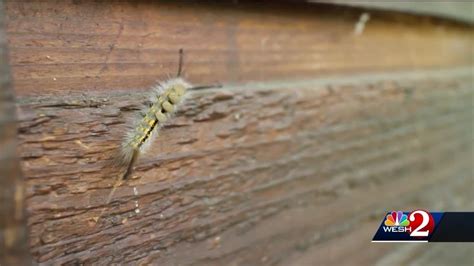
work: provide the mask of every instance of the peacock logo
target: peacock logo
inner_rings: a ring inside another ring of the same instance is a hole
[[[391,213],[387,215],[384,224],[387,226],[400,226],[405,227],[410,225],[410,221],[406,218],[409,218],[401,211],[392,211]]]

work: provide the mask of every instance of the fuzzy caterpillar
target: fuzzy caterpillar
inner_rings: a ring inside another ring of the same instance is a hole
[[[115,159],[115,164],[121,168],[126,167],[125,173],[119,177],[108,196],[105,205],[109,204],[115,191],[120,184],[129,177],[140,154],[144,153],[150,146],[156,136],[158,136],[159,130],[173,115],[177,111],[188,95],[188,91],[217,87],[221,87],[220,85],[202,86],[193,87],[192,85],[179,76],[181,76],[183,60],[183,52],[181,48],[179,54],[180,56],[177,77],[170,79],[163,83],[159,83],[153,87],[150,96],[150,100],[151,104],[147,107],[143,108],[141,112],[142,115],[137,117],[136,121],[124,138],[122,143],[119,148],[118,156]],[[105,210],[105,207],[101,212],[98,217],[94,218],[96,224]]]
[[[127,165],[127,168],[121,180],[127,179],[131,173],[134,164],[140,154],[146,151],[157,135],[159,130],[167,120],[169,120],[185,99],[187,90],[193,86],[181,78],[175,78],[155,86],[152,91],[150,99],[151,105],[142,111],[143,116],[133,127],[126,136],[121,146],[119,160],[119,165]]]
[[[126,167],[125,173],[117,180],[107,198],[106,205],[109,204],[115,191],[120,184],[129,177],[140,154],[145,152],[150,146],[154,139],[158,134],[159,130],[164,124],[178,110],[180,105],[184,100],[187,95],[186,93],[188,89],[200,89],[209,87],[196,87],[192,88],[191,84],[179,77],[177,77],[160,84],[160,83],[153,87],[150,96],[151,105],[145,108],[140,112],[143,116],[137,118],[137,121],[125,136],[120,148],[119,154],[115,159],[115,164],[121,168]],[[105,210],[104,208],[96,219],[94,218],[95,222],[97,223]]]

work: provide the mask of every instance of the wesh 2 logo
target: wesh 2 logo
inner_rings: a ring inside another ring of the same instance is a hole
[[[411,212],[393,211],[384,214],[371,242],[474,242],[474,212],[430,212],[418,209]]]
[[[426,237],[433,232],[435,224],[432,216],[430,213],[423,210],[416,210],[410,213],[405,213],[401,211],[394,211],[388,214],[385,219],[383,228],[384,232],[389,233],[409,233],[410,237]]]
[[[386,214],[372,240],[374,242],[390,242],[394,241],[403,242],[410,241],[427,242],[433,233],[435,228],[435,223],[439,223],[441,217],[441,213],[432,213],[422,210],[416,210],[411,212],[393,211]]]

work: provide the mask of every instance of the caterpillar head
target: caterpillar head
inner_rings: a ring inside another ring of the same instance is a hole
[[[176,104],[180,102],[181,102],[187,91],[187,89],[191,87],[192,86],[181,78],[177,78],[172,80],[171,80],[166,83],[164,89],[165,89],[165,93],[168,98],[171,102],[172,104]]]

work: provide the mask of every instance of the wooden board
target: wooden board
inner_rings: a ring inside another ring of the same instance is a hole
[[[449,183],[455,189],[463,189],[470,181],[472,134],[467,126],[472,120],[470,76],[465,72],[459,76],[453,75],[449,81],[428,78],[401,82],[375,81],[366,84],[269,89],[232,88],[214,92],[205,92],[190,99],[171,125],[165,128],[149,153],[140,159],[135,174],[137,178],[119,188],[112,203],[108,206],[100,223],[96,226],[93,220],[101,212],[117,172],[105,167],[113,149],[119,143],[125,120],[144,98],[131,94],[108,97],[104,95],[88,95],[87,99],[61,97],[60,101],[32,101],[22,106],[22,156],[28,187],[32,252],[40,261],[105,263],[140,261],[178,263],[217,263],[244,259],[242,252],[249,256],[243,263],[255,261],[266,255],[271,262],[282,260],[287,255],[298,251],[299,242],[312,242],[309,232],[322,233],[333,230],[350,230],[345,221],[379,221],[383,209],[407,206],[434,208],[438,204],[449,204],[454,199],[442,198],[417,205],[417,200],[434,199],[430,187],[438,191],[441,183]],[[139,213],[135,212],[135,200],[139,205]],[[261,249],[271,243],[276,247]],[[376,209],[378,216],[370,216]],[[134,187],[139,193],[134,197]],[[364,240],[370,240],[371,233]]]
[[[130,90],[143,89],[160,79],[176,74],[178,49],[183,48],[186,54],[185,69],[188,78],[195,83],[210,84],[217,83],[237,83],[255,81],[295,80],[327,76],[333,74],[345,74],[372,71],[416,70],[422,68],[448,67],[471,64],[473,53],[469,27],[459,24],[427,18],[372,12],[362,35],[354,32],[362,11],[352,12],[347,9],[329,6],[298,3],[290,4],[257,4],[169,3],[154,4],[145,2],[116,4],[83,2],[75,5],[66,1],[56,2],[45,1],[29,3],[11,1],[6,4],[8,20],[7,30],[11,54],[11,62],[17,95],[65,94],[118,89]]]
[[[37,262],[74,264],[149,263],[161,265],[263,265],[366,264],[388,261],[395,257],[403,262],[413,259],[413,252],[393,245],[371,245],[370,240],[380,219],[387,210],[421,208],[443,210],[472,208],[471,186],[472,180],[472,27],[448,21],[372,12],[362,31],[354,33],[361,11],[322,5],[271,3],[216,4],[204,2],[188,3],[97,3],[88,1],[68,3],[47,2],[8,2],[6,6],[8,39],[15,90],[18,96],[20,152],[27,188],[31,252]],[[146,87],[176,71],[178,48],[185,48],[185,69],[189,80],[196,84],[223,83],[223,89],[209,89],[193,94],[155,142],[150,152],[139,159],[133,178],[118,188],[111,204],[104,204],[119,171],[108,166],[114,150],[119,144],[128,119],[143,105],[146,98]],[[447,250],[467,261],[465,249],[446,246]],[[418,252],[428,255],[415,259],[420,263],[438,261],[419,247]],[[105,210],[98,224],[93,221]]]

